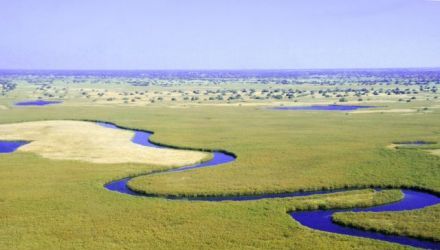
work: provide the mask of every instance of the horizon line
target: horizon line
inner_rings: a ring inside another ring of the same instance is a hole
[[[355,67],[351,68],[347,67],[339,68],[257,68],[239,69],[241,68],[232,69],[224,68],[226,69],[218,68],[206,69],[198,68],[190,69],[192,68],[184,69],[185,68],[177,69],[21,69],[13,68],[15,69],[0,68],[0,71],[312,71],[323,70],[321,71],[330,70],[330,71],[337,70],[440,70],[440,65],[435,67],[370,67]]]

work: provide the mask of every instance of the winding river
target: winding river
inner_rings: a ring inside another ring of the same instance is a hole
[[[334,233],[380,240],[397,243],[409,246],[431,249],[440,249],[440,242],[435,242],[402,236],[390,235],[348,227],[345,227],[332,222],[332,215],[336,212],[372,212],[403,211],[419,209],[440,203],[440,197],[424,192],[413,190],[403,189],[404,198],[398,202],[366,208],[342,209],[303,211],[290,212],[290,216],[306,227],[317,230]],[[251,196],[209,197],[184,198],[178,197],[163,197],[167,199],[174,199],[206,201],[214,202],[217,201],[245,201],[274,198],[295,197],[346,191],[349,189],[336,190],[305,192],[297,192],[277,194],[270,194]],[[224,151],[213,151],[213,159],[202,163],[164,171],[147,174],[145,175],[162,174],[186,171],[199,168],[212,167],[232,162],[237,158],[234,154]],[[127,184],[133,177],[128,177],[105,184],[106,189],[128,195],[146,197],[154,197],[154,194],[147,194],[136,192],[128,188]],[[146,131],[134,130],[135,134],[132,140],[134,143],[150,147],[165,148],[167,147],[155,144],[150,141],[150,136],[154,133]],[[10,153],[14,151],[19,147],[27,143],[22,141],[10,142],[4,141],[0,141],[0,153]],[[110,123],[98,122],[99,125],[111,129],[126,129]]]
[[[343,226],[337,224],[332,221],[332,215],[336,212],[375,212],[402,211],[419,209],[440,203],[440,197],[435,195],[415,190],[403,189],[404,198],[398,202],[366,208],[344,209],[320,210],[291,212],[290,216],[304,226],[317,230],[335,233],[381,240],[411,246],[430,249],[440,249],[440,242],[434,242],[403,236],[390,235]],[[206,201],[244,201],[274,198],[295,197],[346,191],[346,190],[312,191],[314,192],[297,192],[277,194],[270,194],[250,196],[210,197],[188,197],[184,198],[178,197],[163,197],[169,199],[180,199]],[[213,151],[213,158],[209,161],[189,166],[147,174],[147,175],[180,172],[200,168],[216,166],[234,161],[236,158],[232,153]],[[155,194],[146,194],[137,192],[129,189],[127,184],[133,177],[126,178],[111,182],[105,185],[106,189],[128,195],[150,197],[155,197]],[[153,147],[164,147],[151,142],[149,138],[154,133],[145,131],[134,130],[135,134],[132,141],[137,144]],[[99,122],[98,124],[105,127],[115,129],[124,129],[113,124]]]

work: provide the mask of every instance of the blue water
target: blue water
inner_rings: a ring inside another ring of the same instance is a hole
[[[213,152],[213,158],[209,161],[202,163],[175,169],[168,170],[163,172],[160,172],[161,174],[166,173],[186,171],[187,170],[205,167],[209,167],[234,161],[235,157],[231,155],[221,152]],[[138,196],[142,196],[153,197],[153,195],[144,194],[132,191],[128,188],[127,183],[133,178],[126,178],[111,182],[105,185],[105,188],[109,190],[125,194],[133,195]],[[168,197],[171,198],[173,197]]]
[[[14,104],[17,106],[44,106],[48,105],[59,104],[63,102],[61,101],[50,101],[40,100],[37,100],[33,101],[28,101],[18,102]]]
[[[296,220],[304,226],[317,230],[347,235],[374,239],[397,243],[410,246],[432,249],[440,249],[440,242],[427,241],[403,236],[387,235],[381,233],[341,226],[332,222],[332,215],[336,212],[345,212],[349,211],[356,212],[372,212],[401,211],[418,209],[434,205],[440,203],[440,198],[434,195],[418,191],[403,189],[404,198],[396,203],[389,204],[366,208],[303,211],[290,213],[291,217]],[[240,195],[228,197],[172,197],[168,196],[162,198],[171,199],[181,199],[216,202],[217,201],[245,201],[265,199],[307,196],[319,194],[325,194],[348,191],[354,189],[340,189],[338,190],[333,190],[302,192],[296,192],[276,194],[267,194],[247,196]],[[206,162],[169,170],[148,174],[146,175],[170,173],[186,171],[199,168],[216,166],[234,161],[237,158],[231,154],[218,151],[214,151],[212,159]],[[133,191],[128,188],[127,183],[134,177],[129,177],[108,183],[104,186],[108,190],[134,196],[151,197],[155,197],[155,194],[145,194]],[[152,133],[144,131],[134,130],[135,134],[132,141],[138,144],[151,147],[163,147],[154,144],[149,139]],[[123,129],[113,124],[98,122],[101,126],[113,129]]]
[[[231,154],[218,151],[214,151],[212,159],[208,161],[188,166],[186,166],[179,168],[160,172],[162,173],[166,173],[186,171],[188,170],[206,167],[211,167],[223,164],[225,164],[233,161],[237,158]],[[114,181],[105,185],[108,190],[115,191],[121,193],[139,196],[152,196],[150,195],[142,194],[134,192],[127,187],[127,183],[133,178],[125,178],[120,180]],[[157,148],[165,148],[165,147],[155,144],[150,141],[150,137],[154,134],[152,132],[137,130],[133,130],[135,133],[132,142],[140,145]],[[98,125],[108,128],[115,129],[123,129],[113,124],[102,122],[97,122]]]
[[[440,243],[423,240],[402,236],[388,235],[376,232],[368,231],[349,227],[345,227],[332,222],[332,215],[336,212],[346,212],[350,211],[355,212],[382,212],[399,211],[419,209],[440,203],[440,198],[434,195],[412,190],[401,190],[404,194],[404,199],[395,203],[366,208],[345,209],[337,210],[320,210],[310,211],[294,212],[290,213],[291,217],[298,221],[304,226],[317,230],[335,233],[374,239],[387,241],[421,248],[436,249],[440,249]]]
[[[277,107],[273,109],[280,110],[287,110],[306,111],[351,111],[359,109],[368,108],[374,108],[377,106],[369,106],[349,105],[313,105],[309,106],[293,106]]]
[[[143,131],[138,130],[134,130],[135,134],[132,140],[133,143],[145,146],[157,148],[163,148],[165,147],[152,143],[150,140],[150,138],[153,134],[153,132]],[[98,125],[108,128],[117,129],[123,129],[111,123],[101,122],[97,122]]]
[[[419,141],[410,141],[406,142],[396,142],[395,144],[399,146],[420,146],[436,144],[435,142]]]
[[[3,153],[11,153],[15,151],[20,147],[30,142],[24,141],[0,141],[0,154]]]

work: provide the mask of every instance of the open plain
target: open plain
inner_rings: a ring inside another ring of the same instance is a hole
[[[438,155],[440,136],[440,111],[436,84],[420,85],[408,82],[403,93],[389,90],[402,85],[370,84],[366,92],[360,84],[298,84],[306,78],[280,83],[279,79],[267,79],[265,83],[246,82],[246,76],[236,85],[225,80],[225,86],[215,80],[200,82],[192,80],[177,84],[175,80],[137,78],[121,76],[101,79],[97,76],[62,77],[14,75],[4,74],[2,80],[15,88],[4,93],[0,100],[1,105],[6,108],[0,109],[0,141],[24,140],[30,142],[13,153],[0,154],[0,244],[3,248],[30,249],[65,248],[76,249],[167,248],[219,248],[224,249],[263,248],[286,249],[294,248],[309,249],[332,247],[340,249],[362,248],[369,249],[402,249],[406,245],[315,230],[304,226],[289,216],[289,212],[327,209],[365,207],[399,201],[403,196],[398,189],[407,188],[439,195],[440,191],[440,163]],[[437,246],[439,227],[438,216],[439,204],[410,212],[362,213],[339,213],[334,220],[348,226],[427,240]],[[267,198],[258,200],[210,202],[191,200],[196,197],[250,196],[322,190],[340,191],[299,197]],[[210,160],[214,150],[225,150],[237,156],[233,162],[217,166],[164,174],[148,174]],[[110,122],[122,127],[137,130],[155,131],[150,141],[172,148],[144,147],[131,142],[134,135],[133,131],[104,128],[92,121]],[[374,107],[357,111],[275,110],[274,107],[321,105],[361,105]],[[106,190],[103,185],[128,176],[137,176],[128,182],[128,188],[156,197],[136,197]],[[219,90],[228,88],[244,95],[227,101],[209,98]],[[38,99],[57,100],[63,103],[46,106],[16,106],[15,102]],[[433,142],[422,146],[389,146],[412,141]],[[254,99],[250,89],[257,89],[252,93],[267,93],[262,100]],[[153,82],[139,86],[139,82]],[[166,197],[179,197],[173,201]],[[131,98],[125,103],[125,95]],[[407,223],[399,223],[403,217]],[[153,93],[144,98],[145,93]]]

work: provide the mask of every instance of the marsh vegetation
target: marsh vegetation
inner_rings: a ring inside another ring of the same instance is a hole
[[[138,177],[129,183],[133,188],[161,195],[190,196],[257,194],[356,187],[410,187],[440,193],[440,158],[429,151],[438,149],[440,102],[437,97],[438,73],[411,73],[362,75],[292,76],[215,77],[139,76],[3,75],[1,79],[17,85],[0,99],[0,119],[2,136],[12,139],[26,139],[18,127],[38,121],[42,124],[49,120],[98,120],[112,122],[124,127],[156,131],[152,141],[164,144],[190,148],[225,149],[239,156],[234,163],[225,166],[164,175]],[[241,203],[227,202],[209,203],[185,201],[170,201],[157,198],[139,199],[114,194],[103,189],[103,185],[112,180],[172,167],[170,163],[159,165],[152,163],[119,161],[111,163],[99,163],[61,155],[57,158],[43,157],[41,153],[20,151],[0,156],[0,236],[0,244],[6,248],[106,248],[110,249],[131,248],[290,248],[313,249],[331,246],[341,249],[359,248],[374,249],[402,249],[400,245],[309,230],[290,218],[286,212],[306,209],[366,206],[395,200],[399,193],[364,190],[306,197],[264,200]],[[130,143],[131,133],[112,135],[113,131],[98,126],[79,129],[74,126],[58,127],[44,125],[28,131],[34,140],[51,138],[55,129],[59,134],[52,148],[71,146],[62,154],[70,154],[87,140],[101,137],[97,135],[85,139],[87,133],[96,131]],[[382,106],[376,112],[276,112],[265,107],[339,102],[339,93],[351,103]],[[420,231],[418,218],[435,218],[438,206],[411,213],[411,231]],[[15,107],[13,103],[23,100],[64,100],[61,105],[41,107]],[[437,144],[414,148],[388,148],[394,141],[431,141]],[[399,232],[399,224],[386,224],[389,218],[378,216],[371,227]],[[110,140],[100,144],[113,148],[105,157],[124,159],[130,154],[118,155]],[[345,92],[347,88],[369,90],[359,99],[352,90]],[[407,90],[398,94],[386,91],[397,88]],[[96,155],[99,148],[89,148],[87,154]],[[363,224],[364,218],[354,216],[351,220]],[[238,94],[244,99],[228,100],[229,96]],[[250,99],[252,95],[262,95],[264,99]],[[328,89],[328,98],[318,93]],[[293,90],[294,97],[288,98],[289,89]],[[272,98],[273,94],[282,95],[282,99]],[[159,157],[162,162],[173,158]],[[432,229],[439,225],[433,220]],[[68,137],[76,133],[84,136]],[[223,98],[211,100],[220,94]],[[197,155],[196,161],[206,155]]]

